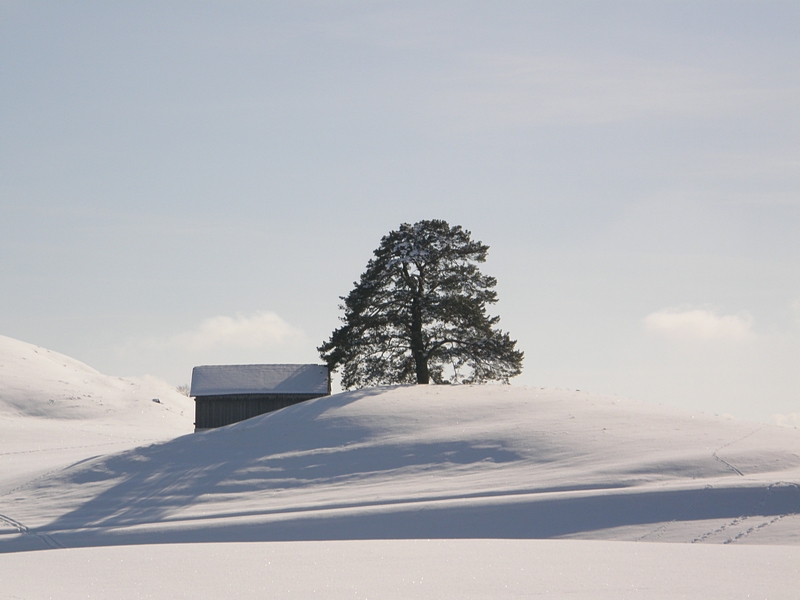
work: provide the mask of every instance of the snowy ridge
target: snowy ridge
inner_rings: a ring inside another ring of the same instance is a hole
[[[53,419],[72,419],[79,420],[116,418],[119,423],[129,425],[134,421],[148,421],[152,412],[164,413],[167,406],[178,412],[193,410],[193,402],[169,385],[154,378],[127,378],[106,376],[85,364],[61,354],[0,335],[0,415],[32,416]],[[152,406],[154,397],[158,399],[162,407]]]

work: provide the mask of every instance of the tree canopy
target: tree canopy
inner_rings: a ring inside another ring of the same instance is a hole
[[[342,299],[343,323],[318,350],[332,371],[342,368],[342,386],[347,389],[394,383],[480,383],[495,379],[505,383],[521,372],[523,352],[515,350],[516,341],[496,327],[500,317],[487,315],[486,306],[497,302],[496,279],[481,273],[476,264],[485,262],[489,247],[471,239],[471,233],[460,226],[451,227],[444,220],[424,220],[411,225],[406,223],[384,237],[353,290]]]

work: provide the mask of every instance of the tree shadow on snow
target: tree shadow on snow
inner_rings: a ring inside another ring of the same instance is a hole
[[[59,498],[58,504],[69,506],[69,496],[74,497],[76,508],[58,517],[41,531],[67,531],[113,529],[168,521],[171,516],[188,506],[228,495],[254,493],[268,496],[270,492],[292,492],[320,486],[341,486],[375,477],[391,477],[392,473],[435,470],[482,463],[486,465],[514,462],[522,457],[499,442],[476,442],[451,441],[412,443],[396,440],[371,427],[355,425],[352,419],[336,418],[334,409],[341,408],[371,393],[366,390],[309,401],[229,426],[77,464],[37,486],[38,498]],[[104,490],[91,494],[83,491],[97,484]],[[327,415],[323,426],[314,426],[315,421]]]

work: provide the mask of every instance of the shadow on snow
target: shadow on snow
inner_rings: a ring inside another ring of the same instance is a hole
[[[655,523],[785,515],[800,512],[800,488],[794,484],[778,484],[767,487],[738,487],[671,490],[611,489],[606,486],[545,489],[429,495],[371,501],[361,499],[319,502],[304,506],[269,506],[269,493],[364,483],[390,481],[394,474],[421,472],[435,474],[462,467],[491,469],[523,458],[499,440],[411,442],[328,413],[371,393],[367,390],[303,403],[240,423],[76,465],[36,489],[46,498],[74,494],[77,507],[27,535],[0,536],[0,553],[43,548],[36,537],[69,547],[184,542],[463,538],[545,539],[625,526]],[[245,493],[264,494],[263,510],[250,502],[247,510],[220,512],[225,496]],[[207,517],[181,515],[181,510],[210,498],[223,499]],[[86,501],[84,486],[111,484]],[[324,417],[324,427],[307,426]]]

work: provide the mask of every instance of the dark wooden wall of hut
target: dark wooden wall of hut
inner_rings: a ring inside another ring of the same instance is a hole
[[[224,426],[283,408],[307,400],[324,396],[326,394],[238,394],[236,395],[201,396],[195,397],[195,431]]]

